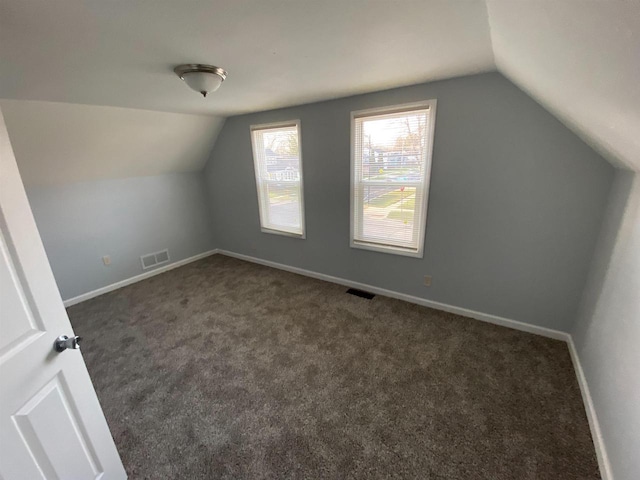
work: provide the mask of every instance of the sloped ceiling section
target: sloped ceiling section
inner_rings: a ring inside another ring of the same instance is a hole
[[[222,117],[158,112],[118,108],[45,102],[2,100],[0,104],[24,183],[28,186],[72,183],[102,179],[157,175],[176,172],[198,171],[203,168],[224,121]]]
[[[526,91],[614,164],[640,171],[640,0],[556,0],[552,1],[530,0],[509,1],[503,0],[488,0],[488,14],[496,65],[501,72]]]

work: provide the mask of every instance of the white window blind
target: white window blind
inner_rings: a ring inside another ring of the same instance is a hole
[[[251,126],[254,163],[262,231],[269,233],[276,233],[301,237],[305,236],[302,166],[300,148],[300,121],[291,121],[286,123]]]
[[[351,246],[354,247],[418,257],[422,257],[423,253],[434,128],[436,100],[426,102],[353,112],[352,117],[351,227]]]

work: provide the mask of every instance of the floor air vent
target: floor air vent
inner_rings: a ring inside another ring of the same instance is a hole
[[[370,300],[375,297],[375,294],[374,294],[364,291],[356,289],[352,288],[348,289],[346,293],[353,295]]]
[[[168,249],[166,249],[161,251],[148,254],[140,257],[143,269],[149,269],[149,268],[164,264],[169,262],[170,258],[169,257]]]

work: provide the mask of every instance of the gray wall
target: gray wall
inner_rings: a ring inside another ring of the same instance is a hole
[[[568,332],[575,317],[613,175],[613,168],[539,105],[497,72],[419,85],[302,106],[228,118],[205,169],[218,247],[228,250],[365,283],[432,300]],[[349,248],[350,111],[434,98],[438,100],[435,142],[424,260]],[[261,233],[249,131],[250,124],[287,120],[300,118],[304,169],[307,240]],[[423,287],[423,275],[433,275],[433,286]]]
[[[590,391],[611,465],[613,476],[616,480],[636,480],[640,471],[640,378],[638,371],[640,359],[640,174],[621,170],[616,173],[605,220],[595,253],[587,286],[585,290],[578,320],[572,333],[576,347]]]
[[[203,173],[183,173],[49,186],[26,186],[27,193],[54,275],[64,300],[136,275],[143,273],[139,257],[143,254],[168,248],[173,262],[213,249],[213,236]],[[111,266],[104,266],[101,258],[105,255],[111,255]]]

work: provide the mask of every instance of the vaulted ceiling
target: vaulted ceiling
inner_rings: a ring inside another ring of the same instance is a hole
[[[497,69],[537,100],[612,162],[622,166],[640,170],[640,0],[518,0],[488,0],[488,16]]]
[[[0,98],[106,106],[222,117],[498,69],[556,115],[613,162],[640,170],[640,0],[458,0],[409,0],[399,1],[343,0],[304,1],[284,0],[191,0],[187,2],[171,0],[67,0],[61,3],[42,0],[0,0]],[[220,90],[205,100],[189,89],[171,71],[176,64],[198,62],[220,65],[230,73]]]
[[[1,100],[0,104],[23,181],[27,186],[56,185],[86,181],[198,171],[204,167],[225,119],[215,116],[169,113],[135,109],[62,103],[12,100]]]

